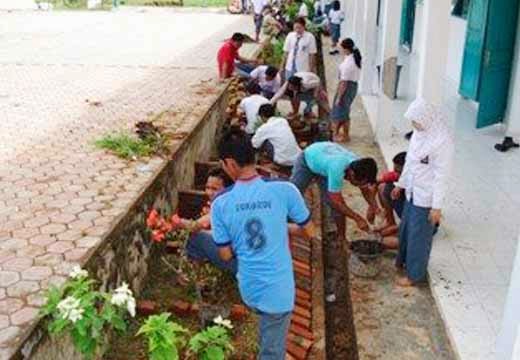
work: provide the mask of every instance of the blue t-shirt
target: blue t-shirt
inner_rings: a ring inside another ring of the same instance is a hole
[[[238,269],[237,278],[242,299],[250,307],[266,313],[274,314],[292,311],[294,306],[295,287],[292,263],[288,240],[288,218],[302,226],[310,220],[310,213],[305,204],[303,197],[294,185],[286,181],[272,180],[256,177],[247,181],[240,181],[217,196],[212,203],[211,216],[212,229],[214,240],[218,246],[231,246],[238,261]]]
[[[350,164],[358,159],[357,155],[349,151],[342,146],[332,142],[318,142],[307,147],[304,151],[305,161],[312,172],[321,176],[327,178],[327,188],[329,192],[334,193],[341,192],[343,187],[345,171],[350,165]]]

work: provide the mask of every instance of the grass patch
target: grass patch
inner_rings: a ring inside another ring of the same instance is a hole
[[[155,153],[158,149],[158,141],[152,138],[140,139],[123,132],[115,135],[105,135],[102,139],[95,141],[95,146],[101,149],[108,150],[112,152],[119,157],[126,159],[132,159],[149,156]]]

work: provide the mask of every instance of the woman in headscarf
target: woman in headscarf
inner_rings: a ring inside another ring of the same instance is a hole
[[[447,179],[449,175],[453,150],[453,139],[442,112],[438,107],[419,98],[412,103],[405,114],[405,118],[410,121],[414,129],[407,155],[403,172],[392,193],[392,199],[398,199],[403,190],[406,195],[406,203],[399,232],[399,251],[396,262],[397,266],[406,271],[406,276],[399,278],[398,285],[403,286],[412,286],[426,280],[427,270],[435,228],[440,223]]]

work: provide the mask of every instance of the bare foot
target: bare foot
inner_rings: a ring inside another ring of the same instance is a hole
[[[403,277],[399,277],[396,282],[396,285],[400,287],[411,287],[415,286],[415,283],[406,276],[401,276]]]

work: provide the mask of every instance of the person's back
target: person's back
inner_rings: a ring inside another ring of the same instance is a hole
[[[293,75],[302,79],[301,83],[303,92],[304,91],[306,91],[317,88],[321,85],[321,81],[319,77],[319,76],[312,72],[308,72],[302,71],[303,72],[298,72]]]
[[[221,225],[225,227],[233,249],[239,263],[239,268],[237,277],[241,294],[246,304],[251,307],[267,313],[280,313],[292,310],[294,301],[294,282],[291,255],[288,244],[287,217],[291,216],[290,207],[293,198],[298,191],[295,186],[288,182],[278,181],[269,181],[257,176],[252,179],[239,181],[228,191],[218,196],[213,205],[213,213],[221,214],[218,218]]]
[[[245,128],[246,133],[250,134],[254,133],[257,126],[257,117],[258,111],[261,105],[269,103],[269,100],[263,96],[258,94],[253,94],[243,99],[239,105],[239,108],[246,114],[247,124]]]
[[[283,166],[293,166],[297,158],[301,151],[293,132],[287,120],[281,117],[271,117],[268,121],[257,129],[252,141],[255,148],[260,148],[265,141],[270,141],[274,151],[273,161],[276,163]]]

